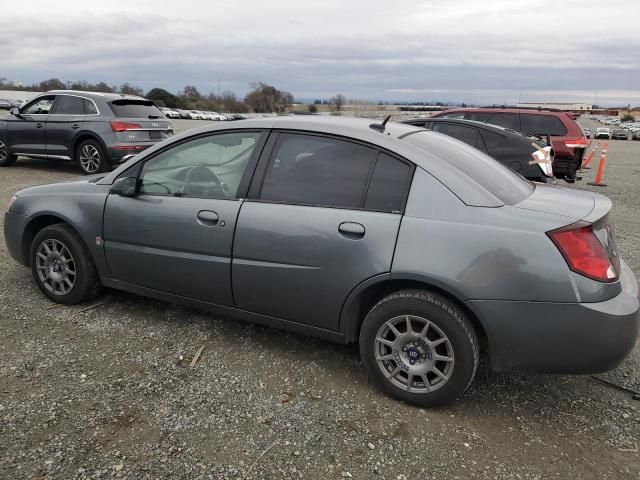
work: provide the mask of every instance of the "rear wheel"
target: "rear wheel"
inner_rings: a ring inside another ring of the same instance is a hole
[[[36,234],[30,249],[30,260],[33,276],[38,286],[46,296],[54,302],[66,304],[76,304],[87,300],[99,294],[100,285],[93,261],[82,240],[76,232],[66,225],[62,224],[57,224],[45,228]]]
[[[84,141],[78,145],[76,152],[76,158],[80,168],[85,175],[89,175],[109,171],[111,166],[101,145],[96,140],[90,139]]]
[[[17,156],[8,152],[8,147],[4,141],[0,140],[0,167],[5,167],[13,165],[17,161]]]
[[[360,336],[360,352],[363,363],[370,377],[379,388],[390,395],[411,404],[426,407],[436,407],[453,401],[467,389],[474,377],[479,361],[478,341],[473,327],[459,308],[445,297],[427,291],[407,290],[394,293],[384,298],[371,309],[364,321]]]

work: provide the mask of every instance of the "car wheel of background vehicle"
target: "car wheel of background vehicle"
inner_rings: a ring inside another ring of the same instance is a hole
[[[81,170],[86,175],[104,172],[110,170],[110,164],[102,147],[96,140],[85,140],[77,146],[76,157]]]
[[[377,386],[387,394],[411,404],[424,407],[434,407],[446,404],[458,398],[468,387],[472,381],[479,363],[478,340],[474,329],[462,311],[452,302],[440,295],[423,290],[405,290],[388,295],[372,308],[364,320],[359,339],[361,359],[370,377]]]
[[[76,232],[66,225],[62,224],[57,224],[42,229],[35,237],[31,245],[30,254],[32,273],[38,286],[48,298],[57,303],[74,304],[85,301],[99,294],[100,286],[94,263],[82,240]]]
[[[13,165],[17,161],[17,156],[13,154],[9,154],[8,147],[1,139],[0,141],[0,167],[5,167]]]

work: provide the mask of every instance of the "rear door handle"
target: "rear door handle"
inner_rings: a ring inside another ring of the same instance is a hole
[[[70,126],[72,127],[70,128],[75,129],[77,129],[81,126],[78,124],[74,124]]]
[[[35,128],[43,128],[44,126],[45,125],[41,123],[37,123],[35,126],[37,127]]]
[[[362,224],[354,222],[344,222],[339,225],[338,230],[342,235],[348,238],[360,238],[364,237],[365,233],[365,228]]]
[[[198,212],[197,217],[199,223],[204,226],[214,226],[219,222],[219,217],[217,213],[212,211],[206,210],[202,210]]]

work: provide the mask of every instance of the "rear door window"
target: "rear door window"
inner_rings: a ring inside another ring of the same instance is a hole
[[[526,114],[521,114],[522,127],[522,131],[532,134],[544,136],[548,134],[552,136],[563,136],[567,134],[567,129],[559,118],[553,115],[533,114]]]
[[[133,100],[123,99],[121,100],[116,100],[109,103],[111,109],[116,117],[125,118],[146,118],[151,119],[164,117],[162,113],[152,102],[143,100]]]
[[[477,147],[479,143],[478,133],[476,128],[466,126],[434,121],[432,129],[435,131],[448,135],[464,142],[473,147]]]
[[[519,115],[516,113],[495,113],[486,121],[489,123],[518,131],[520,130],[520,126]]]
[[[507,138],[506,136],[487,130],[480,129],[480,132],[487,149],[492,149],[499,148],[505,145]]]
[[[408,164],[381,152],[377,160],[369,186],[364,207],[367,209],[398,213],[402,211],[407,192],[412,169]]]
[[[83,99],[79,97],[67,95],[59,95],[54,114],[65,115],[84,115],[85,113]]]
[[[366,187],[376,154],[376,150],[356,143],[327,137],[286,133],[280,135],[268,165],[260,195],[261,200],[297,204],[351,208],[362,208]]]

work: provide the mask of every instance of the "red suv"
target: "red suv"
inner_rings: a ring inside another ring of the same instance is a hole
[[[561,111],[534,109],[488,107],[486,108],[467,108],[453,109],[438,113],[433,117],[456,118],[461,118],[493,124],[534,135],[544,137],[550,135],[555,156],[553,166],[554,175],[558,178],[563,178],[570,183],[576,180],[576,170],[580,167],[587,144],[587,140],[581,128],[569,114]]]

